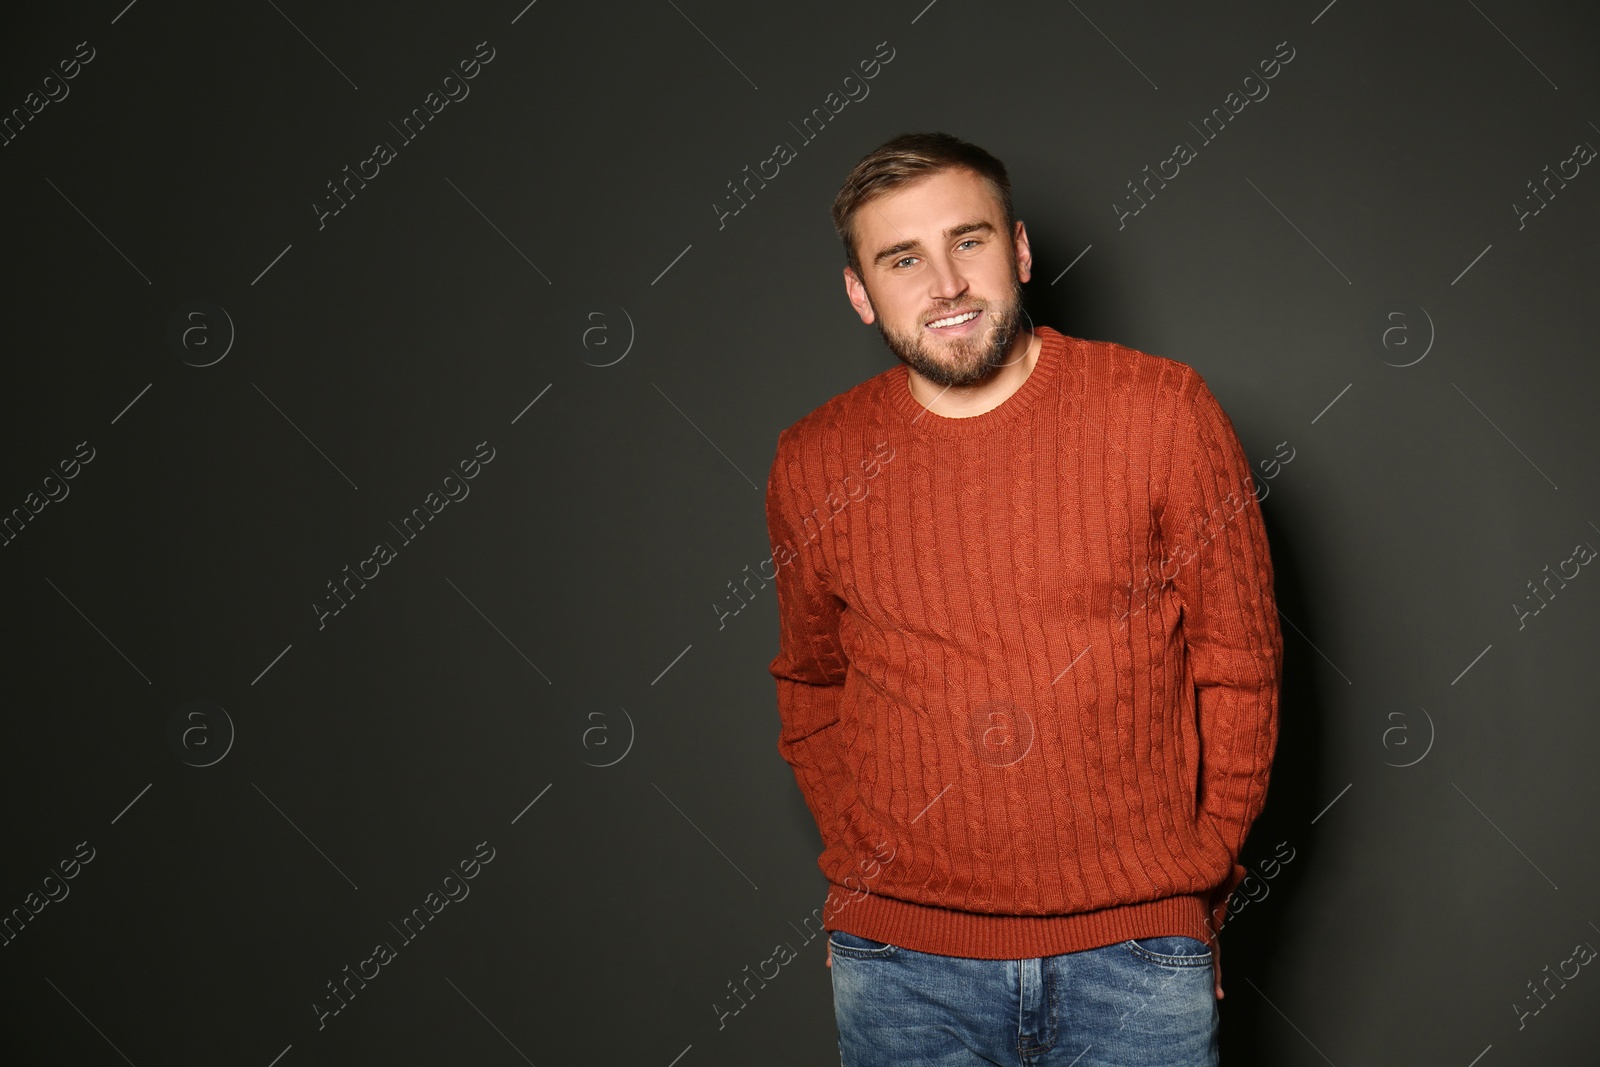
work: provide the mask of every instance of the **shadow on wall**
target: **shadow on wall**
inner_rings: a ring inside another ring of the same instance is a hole
[[[1267,1041],[1264,1035],[1285,1030],[1284,1021],[1262,995],[1282,1004],[1270,986],[1270,975],[1289,969],[1281,953],[1298,941],[1290,924],[1295,902],[1317,863],[1319,828],[1311,824],[1344,784],[1325,780],[1320,755],[1323,716],[1318,682],[1333,672],[1294,627],[1316,640],[1320,628],[1305,597],[1299,561],[1283,522],[1269,514],[1265,518],[1275,571],[1275,592],[1278,608],[1295,626],[1284,625],[1284,665],[1280,704],[1280,729],[1266,805],[1247,839],[1241,862],[1251,870],[1256,888],[1247,894],[1235,894],[1235,912],[1221,931],[1225,999],[1220,1003],[1222,1060],[1238,1067],[1262,1067],[1282,1061],[1271,1052],[1282,1047],[1282,1036]]]

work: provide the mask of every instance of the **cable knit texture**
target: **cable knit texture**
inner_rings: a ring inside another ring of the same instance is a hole
[[[777,685],[780,755],[788,762],[821,834],[825,927],[933,954],[996,959],[1033,958],[1170,933],[1210,940],[1209,909],[1245,875],[1238,854],[1264,802],[1276,739],[1282,644],[1272,593],[1273,570],[1248,463],[1229,420],[1196,371],[1179,362],[1038,327],[1042,350],[1026,382],[1001,405],[973,418],[944,418],[911,396],[901,364],[832,399],[781,433],[766,495],[780,620],[780,650],[769,666]]]

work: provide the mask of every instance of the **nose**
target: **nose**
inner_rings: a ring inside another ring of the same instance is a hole
[[[961,296],[967,289],[968,285],[957,263],[949,257],[931,257],[929,263],[932,270],[932,280],[930,284],[930,296],[942,300],[953,300]]]

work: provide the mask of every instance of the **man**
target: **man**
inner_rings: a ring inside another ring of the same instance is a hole
[[[1215,928],[1244,872],[1238,854],[1263,804],[1276,737],[1281,650],[1268,546],[1246,459],[1227,417],[1194,369],[1121,346],[1022,327],[1021,284],[1031,277],[1031,251],[1002,164],[982,149],[942,133],[895,137],[856,164],[833,204],[849,301],[901,363],[832,399],[780,434],[766,497],[780,615],[780,652],[771,663],[782,721],[778,744],[819,827],[830,894],[823,909],[843,1064],[854,1067],[894,1064],[1215,1064],[1220,973]]]

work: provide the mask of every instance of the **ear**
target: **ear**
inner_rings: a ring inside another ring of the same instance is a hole
[[[848,299],[863,323],[870,325],[875,322],[876,314],[863,282],[848,265],[843,270],[844,281]]]
[[[1031,279],[1031,250],[1023,222],[1019,219],[1015,225],[1014,241],[1018,275],[1019,281],[1025,283]]]

